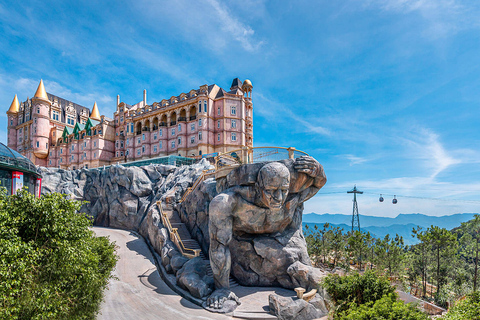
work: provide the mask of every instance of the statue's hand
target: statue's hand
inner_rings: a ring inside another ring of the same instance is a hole
[[[296,159],[294,165],[294,169],[298,171],[306,174],[312,177],[316,177],[320,172],[321,171],[320,164],[313,157],[307,156],[303,156]]]
[[[218,289],[213,292],[209,297],[207,300],[207,305],[211,308],[217,309],[221,309],[226,301],[230,300],[235,301],[239,306],[241,303],[238,297],[233,292],[228,289],[222,288],[223,289]]]

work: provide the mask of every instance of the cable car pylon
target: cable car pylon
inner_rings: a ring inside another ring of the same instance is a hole
[[[358,229],[359,232],[360,230],[360,224],[359,217],[358,206],[356,198],[356,194],[363,194],[363,191],[361,191],[357,190],[356,185],[355,185],[352,191],[347,191],[347,193],[353,193],[354,195],[353,204],[352,223],[352,234],[356,226]]]

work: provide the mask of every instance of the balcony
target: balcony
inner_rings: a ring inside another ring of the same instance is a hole
[[[182,122],[188,121],[186,119],[186,117],[179,117],[179,120],[177,121]]]
[[[191,116],[190,117],[190,121],[198,119],[197,118],[197,116],[195,115]]]
[[[175,121],[171,121],[170,124],[171,126],[176,125],[177,122]]]
[[[159,127],[166,127],[167,125],[167,123],[165,122],[161,122],[159,125]]]

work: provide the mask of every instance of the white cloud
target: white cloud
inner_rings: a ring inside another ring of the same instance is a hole
[[[342,155],[339,155],[340,158],[344,158],[350,161],[350,166],[361,164],[368,161],[368,159],[366,158],[360,157],[350,154],[346,154]]]
[[[404,14],[419,14],[427,24],[424,26],[419,26],[421,32],[427,37],[436,39],[445,37],[455,33],[464,28],[478,27],[478,9],[473,5],[467,6],[457,0],[372,0],[367,3],[380,7],[382,10]]]

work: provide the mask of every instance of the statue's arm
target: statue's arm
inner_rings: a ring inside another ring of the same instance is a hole
[[[295,172],[292,177],[290,192],[293,193],[302,193],[308,189],[305,201],[312,197],[325,185],[326,181],[326,176],[322,165],[317,161],[313,158],[308,156],[304,156],[296,159],[293,166]]]
[[[236,203],[236,195],[229,193],[221,193],[214,198],[210,204],[209,209],[209,225],[210,247],[209,252],[211,265],[216,289],[225,288],[229,288],[229,279],[231,264],[231,260],[230,251],[228,246],[232,238],[233,230],[233,214]]]

